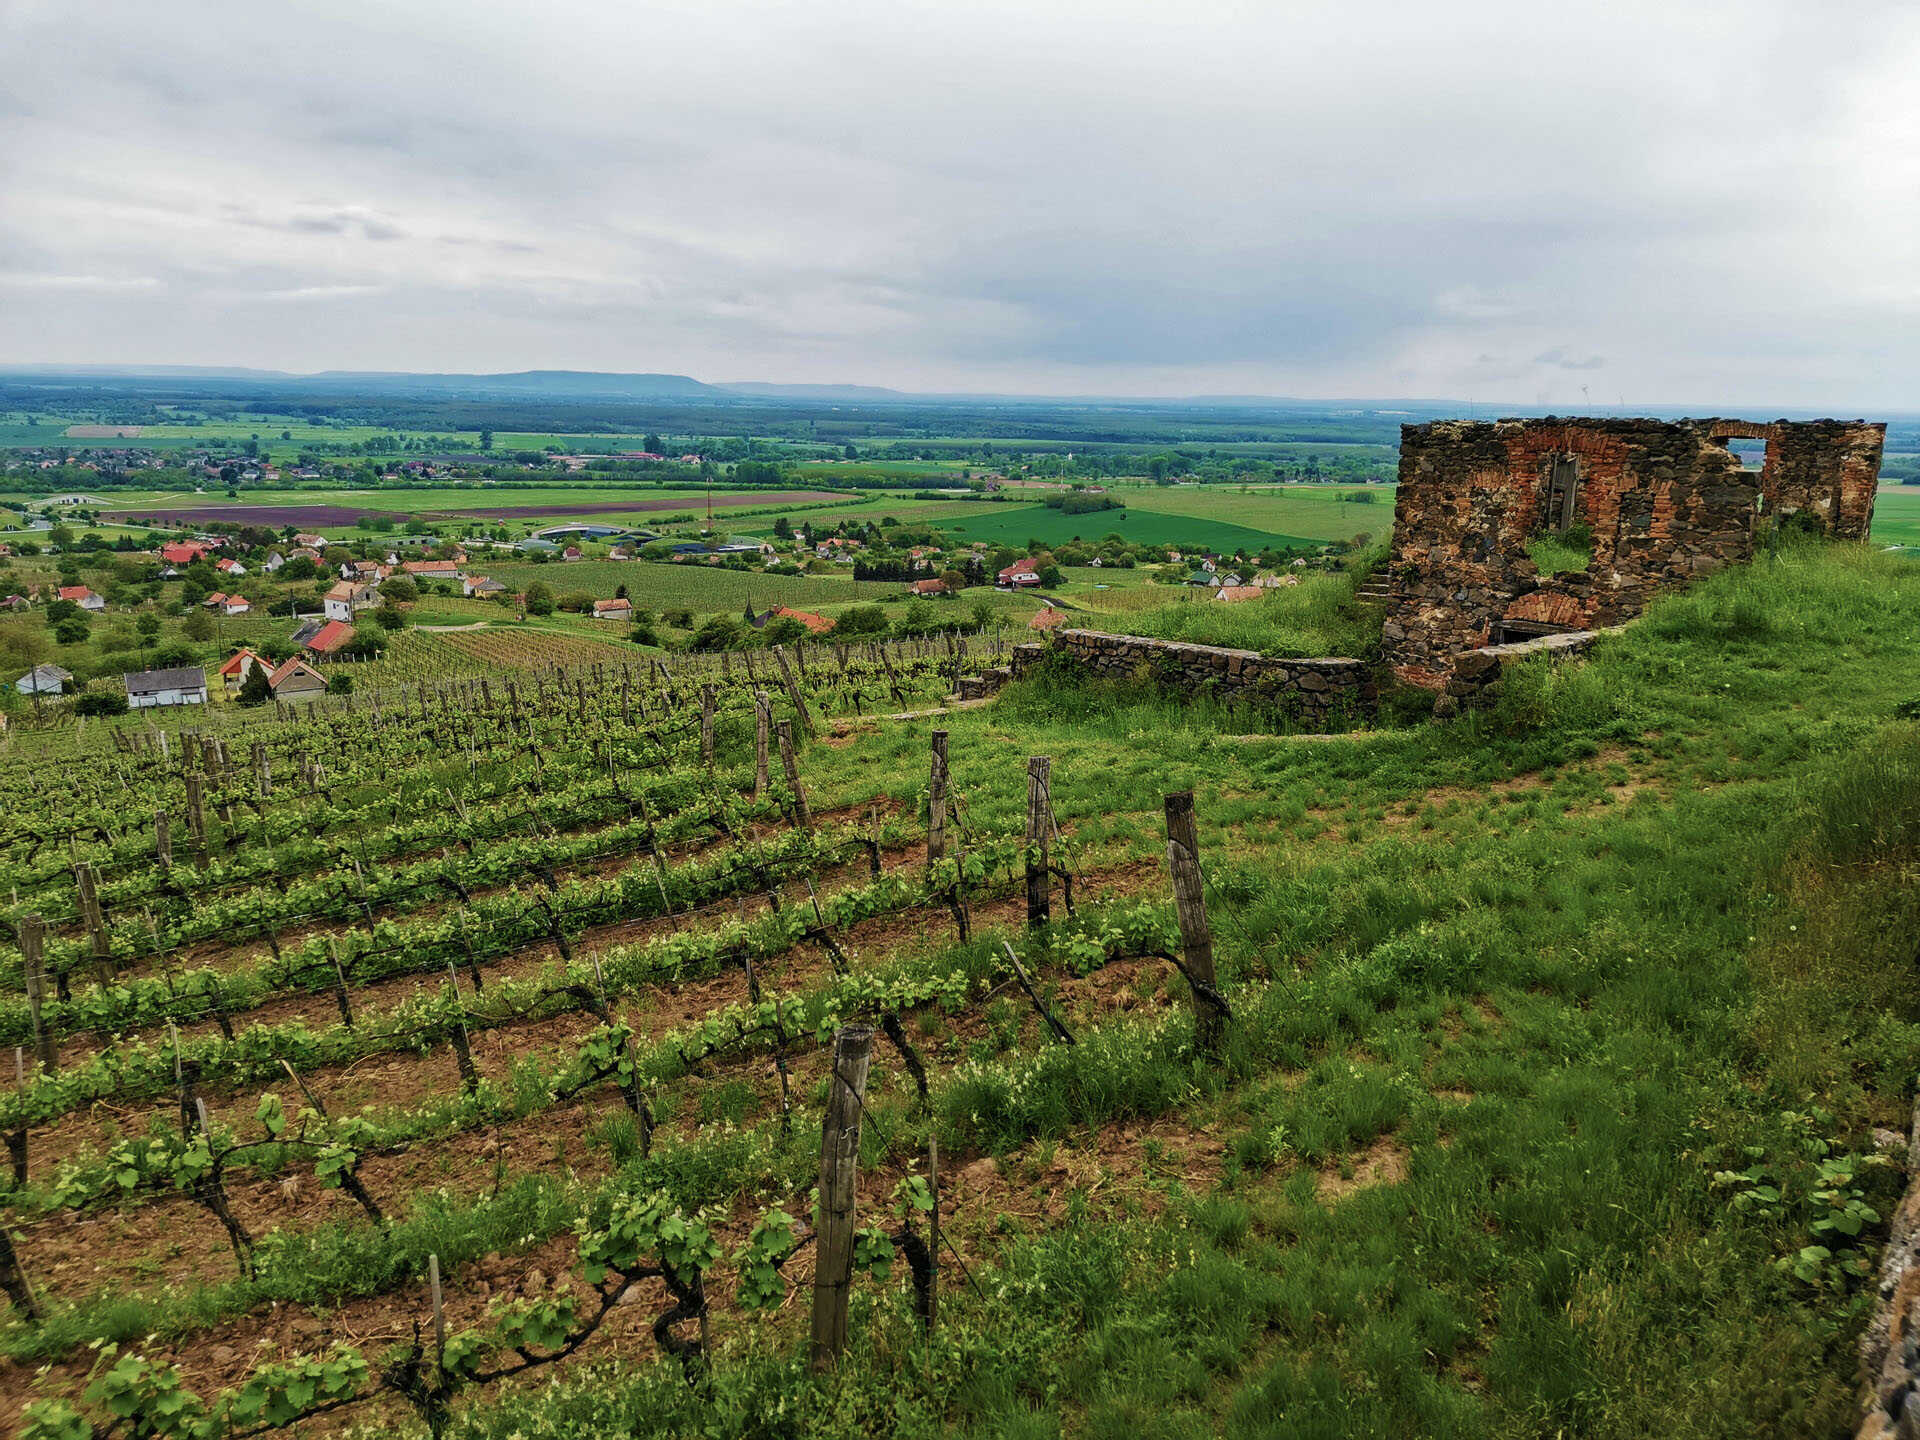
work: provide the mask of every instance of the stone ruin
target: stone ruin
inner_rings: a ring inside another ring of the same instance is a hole
[[[1459,656],[1488,647],[1617,625],[1639,614],[1655,596],[1753,556],[1758,521],[1795,515],[1836,537],[1865,540],[1871,523],[1886,425],[1862,422],[1550,418],[1533,420],[1449,421],[1403,426],[1393,546],[1388,564],[1383,656],[1398,680],[1432,689],[1446,688]],[[1529,556],[1528,544],[1545,535],[1583,530],[1591,536],[1591,560],[1584,569],[1544,575]],[[1764,468],[1747,470],[1727,444],[1733,438],[1765,441]]]

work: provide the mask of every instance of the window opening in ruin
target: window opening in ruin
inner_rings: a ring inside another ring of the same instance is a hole
[[[1578,489],[1578,471],[1576,459],[1570,454],[1555,457],[1549,479],[1546,513],[1547,528],[1554,531],[1564,531],[1572,524]]]

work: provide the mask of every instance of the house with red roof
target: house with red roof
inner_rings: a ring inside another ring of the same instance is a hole
[[[997,576],[997,584],[1021,588],[1038,586],[1040,582],[1040,565],[1038,560],[1032,557],[1022,557],[999,572]]]
[[[192,564],[210,553],[210,547],[200,541],[164,543],[160,549],[161,558],[166,564],[174,566],[184,566]]]
[[[417,579],[456,582],[464,579],[459,564],[451,559],[404,562],[399,568],[404,573]]]
[[[105,599],[85,586],[69,586],[58,588],[57,599],[70,601],[84,610],[95,612],[105,610]]]
[[[353,638],[355,631],[352,625],[336,620],[331,620],[320,628],[305,644],[305,648],[317,655],[325,657],[336,653]]]
[[[1065,611],[1049,607],[1040,611],[1029,620],[1029,629],[1043,631],[1061,628],[1067,626],[1067,616]]]
[[[242,576],[247,573],[245,566],[240,562],[229,557],[218,560],[214,567],[219,573],[233,577]]]
[[[771,613],[773,618],[785,617],[798,621],[813,635],[820,635],[830,632],[834,627],[834,621],[820,615],[781,606],[775,608]]]
[[[328,681],[319,671],[302,659],[293,657],[284,662],[269,676],[268,683],[276,700],[310,699],[325,693]]]
[[[627,620],[632,616],[632,606],[629,600],[623,597],[618,597],[613,599],[593,601],[593,618],[600,619]]]
[[[250,602],[243,596],[235,593],[225,596],[222,608],[225,614],[229,616],[243,615],[249,613],[251,608]]]
[[[1217,590],[1212,599],[1219,602],[1234,603],[1260,599],[1265,593],[1265,588],[1258,585],[1245,584],[1239,585],[1223,586]]]
[[[943,596],[951,593],[951,588],[945,580],[934,578],[911,582],[910,592],[917,596]]]
[[[255,667],[271,671],[271,663],[258,655],[250,649],[242,648],[220,666],[217,672],[227,690],[236,690],[244,684]]]

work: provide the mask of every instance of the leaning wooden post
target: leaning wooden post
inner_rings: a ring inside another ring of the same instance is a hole
[[[45,924],[42,916],[36,913],[23,916],[18,925],[18,937],[23,959],[24,978],[35,1051],[45,1074],[52,1075],[58,1070],[58,1049],[54,1039],[43,1026],[41,1014],[45,998],[46,977],[44,961]]]
[[[1049,810],[1050,756],[1034,756],[1028,762],[1028,801],[1025,838],[1026,868],[1027,924],[1030,929],[1045,926],[1049,921]]]
[[[930,1265],[926,1311],[926,1325],[930,1336],[936,1325],[940,1274],[940,1246],[941,1242],[940,1211],[939,1148],[937,1135],[929,1138],[928,1162],[928,1185],[932,1204],[929,1217],[930,1227],[929,1255]]]
[[[786,779],[794,799],[796,824],[803,830],[811,831],[813,827],[811,814],[803,786],[800,779],[793,747],[791,722],[780,721],[777,728],[778,745]]]
[[[189,772],[185,778],[189,828],[196,845],[204,852],[206,841],[205,816],[201,776],[196,772]]]
[[[1217,1054],[1223,1035],[1226,1016],[1219,998],[1211,936],[1205,908],[1203,879],[1199,863],[1193,792],[1183,791],[1164,796],[1168,864],[1171,874],[1184,957],[1183,969],[1194,992],[1197,1048],[1205,1055]]]
[[[700,751],[702,764],[710,770],[713,764],[714,754],[715,686],[705,683],[701,688],[700,711]]]
[[[817,1240],[810,1351],[811,1365],[816,1371],[828,1369],[846,1345],[855,1233],[859,1147],[864,1098],[874,1030],[866,1027],[843,1027],[836,1033],[829,1095],[824,1115],[819,1180],[820,1221]]]
[[[84,926],[88,933],[92,958],[108,970],[111,965],[111,945],[98,897],[97,879],[91,863],[81,862],[74,866],[80,913]]]
[[[784,647],[776,644],[772,649],[781,670],[786,690],[800,722],[803,733],[809,737],[813,737],[815,730],[804,697],[796,680]]]
[[[257,792],[260,797],[270,796],[272,788],[270,762],[264,742],[254,741],[252,748],[253,767],[255,771]]]
[[[931,758],[927,844],[927,862],[930,867],[944,856],[947,813],[948,753],[949,731],[937,728],[931,732]]]
[[[766,691],[756,691],[754,697],[756,725],[754,789],[752,798],[757,802],[762,799],[769,786],[769,747],[770,701]]]
[[[29,1320],[37,1320],[40,1314],[24,1272],[19,1262],[11,1236],[4,1224],[0,1224],[0,1290],[4,1291],[13,1307],[20,1315]]]
[[[161,809],[156,811],[154,818],[157,862],[162,869],[170,868],[172,861],[172,848],[170,818],[168,811]]]

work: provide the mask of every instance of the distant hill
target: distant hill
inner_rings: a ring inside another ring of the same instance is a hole
[[[299,378],[308,385],[375,386],[416,392],[634,398],[691,398],[724,399],[725,391],[683,375],[648,373],[626,374],[555,370],[486,374],[326,371]]]
[[[909,401],[920,402],[927,397],[884,387],[828,384],[785,384],[766,382],[723,382],[714,387],[722,391],[745,396],[796,400],[866,402]]]

